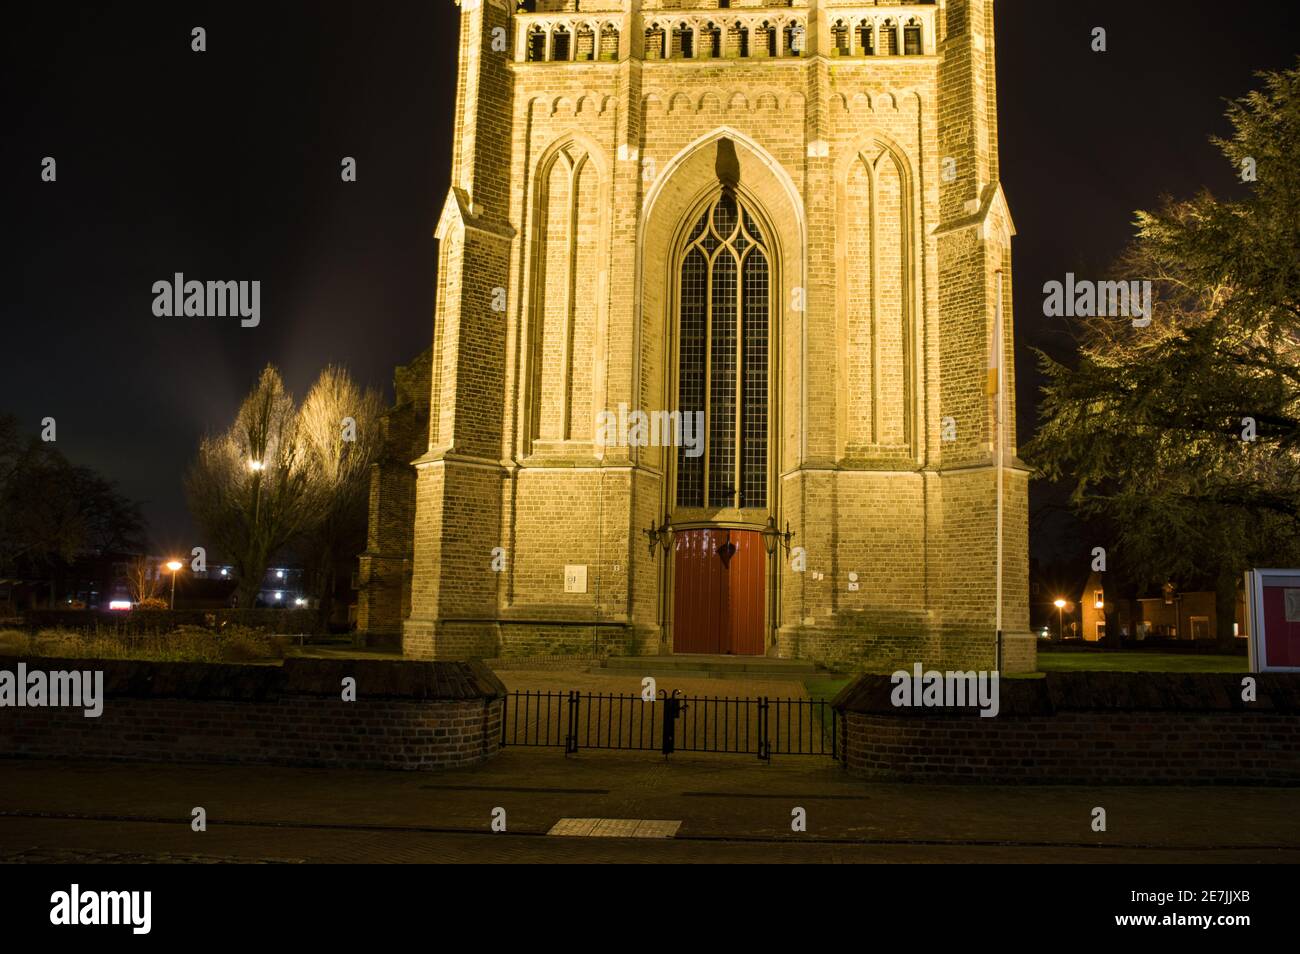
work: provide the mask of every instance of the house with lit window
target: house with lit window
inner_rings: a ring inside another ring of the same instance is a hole
[[[1134,598],[1122,598],[1119,594],[1107,593],[1104,580],[1105,574],[1094,571],[1089,577],[1078,600],[1082,636],[1085,641],[1103,641],[1106,637],[1106,611],[1117,612],[1121,636],[1125,642],[1139,642],[1149,640],[1216,640],[1218,611],[1215,592],[1205,590],[1182,590],[1172,583],[1164,585],[1159,594]],[[1234,635],[1243,640],[1246,636],[1244,598],[1239,591],[1234,609]]]

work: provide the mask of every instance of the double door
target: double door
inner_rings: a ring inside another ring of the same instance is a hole
[[[764,653],[764,605],[766,557],[760,531],[706,528],[677,531],[674,535],[674,609],[673,652],[678,653],[760,655]]]

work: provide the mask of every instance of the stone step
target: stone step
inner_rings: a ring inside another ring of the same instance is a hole
[[[605,669],[610,672],[720,679],[742,677],[782,679],[802,679],[817,673],[818,667],[809,660],[777,659],[753,656],[680,654],[652,656],[610,656],[605,661]]]
[[[735,670],[731,671],[705,670],[640,668],[636,670],[612,670],[611,674],[622,675],[653,676],[660,682],[660,688],[672,688],[665,680],[678,679],[709,680],[731,680],[736,681],[753,680],[800,683],[807,677],[807,673],[772,672],[774,673]]]

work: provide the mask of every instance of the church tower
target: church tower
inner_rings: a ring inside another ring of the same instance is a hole
[[[913,665],[991,669],[1000,662],[1004,672],[1034,669],[1035,643],[1028,630],[1027,471],[1015,457],[1010,244],[1014,230],[999,181],[992,0],[919,2],[700,0],[462,0],[452,179],[440,221],[427,450],[416,461],[409,615],[402,626],[403,651],[417,657],[698,653],[767,654],[890,669]]]

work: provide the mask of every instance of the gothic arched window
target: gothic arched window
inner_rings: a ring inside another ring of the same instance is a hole
[[[712,58],[718,58],[722,56],[722,30],[710,21],[704,27],[701,34],[701,46],[703,55]]]
[[[867,20],[861,20],[858,25],[857,29],[858,35],[858,46],[859,52],[863,55],[875,55],[874,42],[873,27]]]
[[[736,21],[730,29],[728,40],[728,55],[733,54],[746,59],[750,55],[749,46],[749,30],[742,21]]]
[[[913,18],[903,29],[904,45],[903,51],[904,55],[919,55],[923,53],[921,25]]]
[[[527,41],[527,51],[526,58],[528,62],[541,62],[545,60],[546,54],[546,35],[544,30],[539,26],[534,25],[529,31]]]
[[[688,23],[681,22],[673,29],[673,55],[683,58],[693,58],[693,51],[694,32]]]
[[[665,30],[657,23],[653,23],[645,30],[645,59],[665,59],[665,50],[664,46],[665,36]]]
[[[580,61],[589,61],[595,59],[596,51],[596,39],[594,30],[590,25],[584,24],[578,27],[575,36],[575,52],[574,59]]]
[[[803,24],[798,22],[793,22],[785,27],[786,48],[785,55],[792,56],[801,56],[806,47],[806,33]]]
[[[841,56],[847,56],[850,52],[850,44],[849,29],[846,23],[842,20],[838,20],[832,25],[831,30],[835,54]]]
[[[677,457],[677,505],[685,507],[763,508],[767,505],[769,340],[771,268],[769,247],[753,215],[732,189],[725,187],[693,226],[680,260],[680,336],[678,366],[678,399],[684,429],[703,415],[703,452],[693,457],[683,442]]]
[[[600,47],[599,58],[605,60],[618,60],[619,32],[612,24],[607,23],[602,26],[600,33]]]
[[[568,61],[570,57],[570,33],[564,25],[557,25],[552,34],[552,44],[551,61]]]
[[[880,48],[878,52],[882,55],[895,56],[899,54],[898,29],[893,20],[886,20],[880,30]]]

